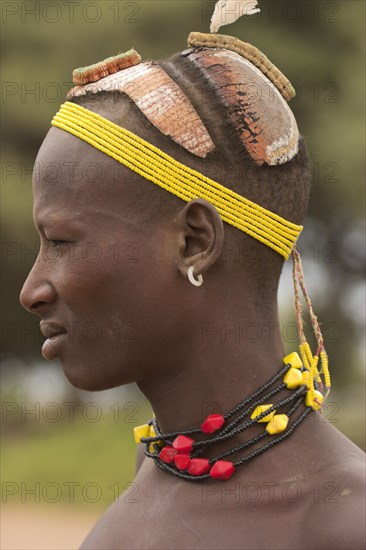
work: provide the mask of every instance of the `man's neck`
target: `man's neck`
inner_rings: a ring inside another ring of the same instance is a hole
[[[244,315],[239,307],[236,315],[232,311],[230,316],[209,314],[201,320],[195,332],[196,338],[190,341],[189,349],[167,350],[165,354],[166,359],[173,357],[172,364],[165,369],[163,374],[150,381],[138,384],[140,388],[151,404],[162,432],[185,430],[199,426],[210,413],[226,413],[260,387],[279,371],[283,365],[284,352],[276,309],[264,319],[254,314],[250,308],[245,310],[250,315]]]

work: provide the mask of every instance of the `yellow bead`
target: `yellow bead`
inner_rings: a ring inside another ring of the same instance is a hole
[[[294,389],[301,385],[303,383],[303,379],[302,372],[297,368],[295,368],[291,367],[285,375],[283,379],[283,381],[286,385],[288,389]]]
[[[150,435],[150,426],[147,424],[146,424],[134,428],[134,436],[136,444],[139,444],[141,439],[141,437],[149,437]]]
[[[287,415],[285,414],[279,414],[274,416],[272,420],[268,423],[266,427],[266,431],[271,435],[274,435],[283,432],[287,427],[289,419]]]
[[[307,385],[305,386],[309,387],[310,381],[310,372],[307,370],[306,370],[302,372],[302,384]]]
[[[296,368],[300,368],[304,365],[303,364],[297,352],[294,352],[284,357],[283,361],[285,365],[287,364],[291,364],[291,367]]]
[[[319,410],[324,399],[324,396],[319,391],[315,390],[314,389],[314,394],[310,391],[307,392],[305,402],[306,406],[310,406],[311,407],[315,410]]]
[[[254,420],[254,419],[265,411],[273,406],[272,404],[268,404],[264,405],[261,405],[256,407],[251,416],[251,419]],[[275,414],[275,410],[270,413],[259,420],[258,421],[259,423],[264,422],[270,422],[273,418]]]

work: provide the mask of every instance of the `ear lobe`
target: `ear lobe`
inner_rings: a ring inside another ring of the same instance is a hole
[[[181,210],[176,221],[178,229],[178,237],[179,247],[177,261],[177,267],[183,277],[188,278],[188,268],[194,265],[194,271],[196,275],[202,274],[210,268],[217,260],[221,256],[224,239],[224,229],[223,222],[218,212],[214,206],[206,200],[198,198],[191,201]]]

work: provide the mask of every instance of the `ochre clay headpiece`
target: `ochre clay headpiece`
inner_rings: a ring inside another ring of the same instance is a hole
[[[174,141],[196,156],[204,157],[215,147],[201,119],[185,94],[170,76],[158,65],[151,61],[149,61],[105,77],[83,86],[76,86],[68,93],[67,98],[78,97],[90,93],[97,93],[101,91],[117,92],[128,95],[151,123],[163,134],[168,136]]]
[[[188,59],[212,82],[219,97],[224,105],[227,116],[245,148],[255,162],[259,165],[265,164],[272,165],[283,164],[294,158],[298,151],[299,134],[295,118],[284,98],[289,99],[295,95],[291,85],[278,69],[256,48],[237,39],[221,35],[214,36],[197,33],[191,33],[187,42],[194,47],[181,53]]]
[[[188,43],[191,48],[182,52],[182,56],[192,62],[213,84],[219,100],[223,103],[227,117],[245,149],[258,165],[272,165],[283,164],[294,158],[298,151],[299,134],[295,118],[286,102],[296,95],[291,84],[281,72],[255,47],[231,36],[194,33],[189,34]],[[215,146],[202,120],[184,92],[161,67],[152,61],[140,62],[140,57],[134,49],[86,68],[76,69],[73,74],[76,85],[67,95],[67,99],[83,96],[87,93],[114,92],[128,95],[151,123],[161,132],[196,156],[204,158]],[[125,63],[123,70],[115,71],[119,63]]]

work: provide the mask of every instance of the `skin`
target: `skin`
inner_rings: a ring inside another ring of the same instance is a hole
[[[264,383],[281,368],[284,353],[278,320],[276,292],[267,293],[264,307],[260,288],[250,273],[250,261],[239,262],[223,253],[229,233],[215,208],[202,199],[174,202],[171,214],[156,222],[141,224],[131,207],[137,188],[132,185],[130,172],[122,167],[118,186],[113,177],[116,162],[76,138],[56,128],[51,128],[36,159],[42,176],[34,178],[34,219],[42,240],[40,254],[21,292],[21,304],[44,321],[61,324],[67,330],[57,351],[66,376],[75,387],[96,391],[136,381],[150,402],[163,432],[199,426],[208,413],[227,411]],[[362,549],[364,544],[363,453],[317,413],[311,413],[291,437],[238,470],[230,481],[205,484],[185,482],[159,470],[150,460],[139,457],[139,468],[135,480],[136,502],[131,503],[130,490],[108,509],[82,544],[82,549],[183,548],[235,548],[257,549],[271,548]],[[261,337],[236,339],[229,332],[236,323],[241,327],[261,327]],[[193,265],[195,274],[203,274],[204,283],[199,289],[191,285],[187,279],[188,268]],[[98,163],[100,174],[95,182],[86,170],[90,163]],[[94,106],[97,113],[119,122],[117,115]],[[116,257],[116,250],[130,242],[129,252]],[[204,332],[205,323],[217,331],[210,335]],[[70,179],[69,162],[75,163],[74,177]],[[125,119],[124,126],[133,130],[132,123]],[[247,439],[240,434],[232,444]],[[264,428],[255,426],[251,437]],[[222,335],[223,325],[227,330],[226,339]],[[273,330],[264,335],[269,323]],[[51,172],[56,163],[59,170]],[[255,493],[259,486],[262,496]]]

